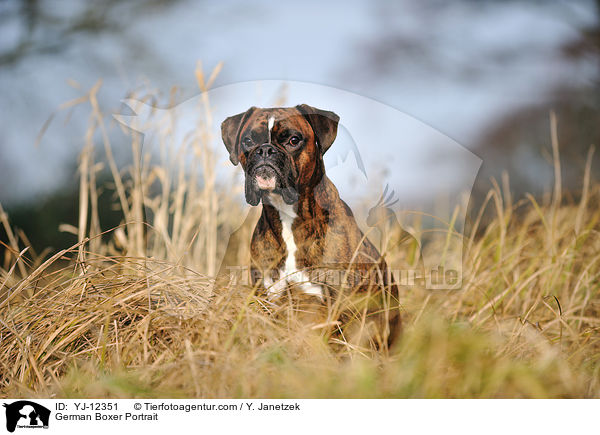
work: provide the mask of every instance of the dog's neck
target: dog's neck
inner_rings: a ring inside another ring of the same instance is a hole
[[[290,219],[292,222],[297,216],[297,204],[286,204],[281,195],[281,194],[271,192],[271,193],[264,195],[263,203],[270,205],[276,209],[279,213],[281,219]]]
[[[325,175],[319,184],[308,189],[302,191],[297,202],[293,204],[289,204],[285,203],[281,195],[277,193],[270,193],[265,195],[262,203],[271,206],[279,213],[281,220],[286,219],[292,222],[298,219],[305,225],[309,225],[317,220],[327,219],[328,209],[331,205],[339,203],[339,193],[331,181]],[[328,207],[322,207],[325,203]]]

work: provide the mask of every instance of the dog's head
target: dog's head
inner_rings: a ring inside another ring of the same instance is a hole
[[[252,107],[245,112],[227,118],[221,125],[222,138],[229,153],[231,162],[236,165],[240,162],[245,172],[245,189],[246,201],[252,206],[258,205],[264,193],[279,193],[287,204],[295,203],[304,189],[314,187],[324,175],[323,155],[335,140],[339,118],[335,113],[322,110],[303,104],[290,108],[260,108]]]

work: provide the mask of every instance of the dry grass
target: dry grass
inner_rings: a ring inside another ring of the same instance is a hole
[[[10,250],[0,274],[0,390],[3,396],[20,397],[402,397],[411,398],[476,397],[600,397],[600,315],[600,185],[591,181],[589,164],[580,201],[564,199],[558,178],[551,197],[539,204],[533,197],[513,205],[508,189],[492,188],[484,207],[496,216],[483,229],[475,222],[465,242],[465,281],[462,290],[430,292],[414,288],[402,290],[405,330],[402,339],[389,355],[341,344],[331,345],[331,335],[302,321],[289,307],[280,307],[278,313],[250,289],[236,284],[213,291],[218,234],[227,233],[228,217],[236,207],[216,182],[207,125],[199,124],[196,133],[175,153],[169,146],[168,123],[159,160],[151,160],[141,153],[140,137],[131,137],[135,164],[124,173],[116,165],[102,114],[96,102],[97,86],[82,101],[90,102],[93,116],[80,166],[80,219],[77,227],[63,226],[78,235],[78,244],[47,259],[28,257],[23,241],[12,232],[5,213],[0,209],[0,223],[8,230]],[[96,172],[101,168],[93,159],[96,141],[102,142],[123,214],[123,225],[109,232],[110,240],[104,242],[97,207]],[[201,110],[210,121],[209,102],[203,98]],[[200,86],[206,88],[201,71],[197,73]],[[555,165],[559,165],[558,146],[555,142]],[[60,260],[68,259],[70,265],[58,267]],[[194,159],[188,170],[181,162]],[[147,226],[143,225],[144,207],[147,213]]]

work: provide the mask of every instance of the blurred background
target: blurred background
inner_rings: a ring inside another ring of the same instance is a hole
[[[180,102],[199,94],[194,72],[198,60],[209,70],[223,60],[224,66],[213,86],[221,86],[243,81],[268,79],[302,81],[343,89],[375,100],[411,115],[461,144],[484,160],[475,185],[475,204],[491,186],[489,179],[507,171],[516,196],[528,191],[538,196],[550,190],[553,181],[549,113],[557,113],[563,184],[577,198],[589,147],[600,142],[600,0],[515,1],[503,0],[329,2],[307,1],[285,4],[263,1],[245,2],[241,0],[226,2],[136,0],[63,1],[5,0],[0,3],[0,201],[15,226],[23,230],[37,250],[50,246],[57,250],[75,242],[74,236],[56,231],[59,224],[77,222],[77,157],[81,150],[90,115],[89,106],[57,111],[61,104],[79,97],[102,78],[98,101],[104,113],[122,112],[120,100],[135,90],[152,87],[167,95],[176,86],[175,98]],[[112,191],[108,188],[100,198],[104,229],[119,223],[120,215],[110,208]],[[595,155],[592,176],[599,174],[600,158]]]

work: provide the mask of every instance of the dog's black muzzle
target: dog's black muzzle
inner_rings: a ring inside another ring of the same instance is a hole
[[[292,204],[298,200],[298,194],[295,185],[294,169],[291,157],[282,150],[269,143],[265,143],[253,149],[248,153],[247,158],[245,188],[246,201],[253,206],[257,206],[264,194],[271,192],[281,194],[285,203]],[[264,179],[274,178],[275,182],[273,189],[266,190],[261,188],[257,182],[257,177],[261,177]]]

